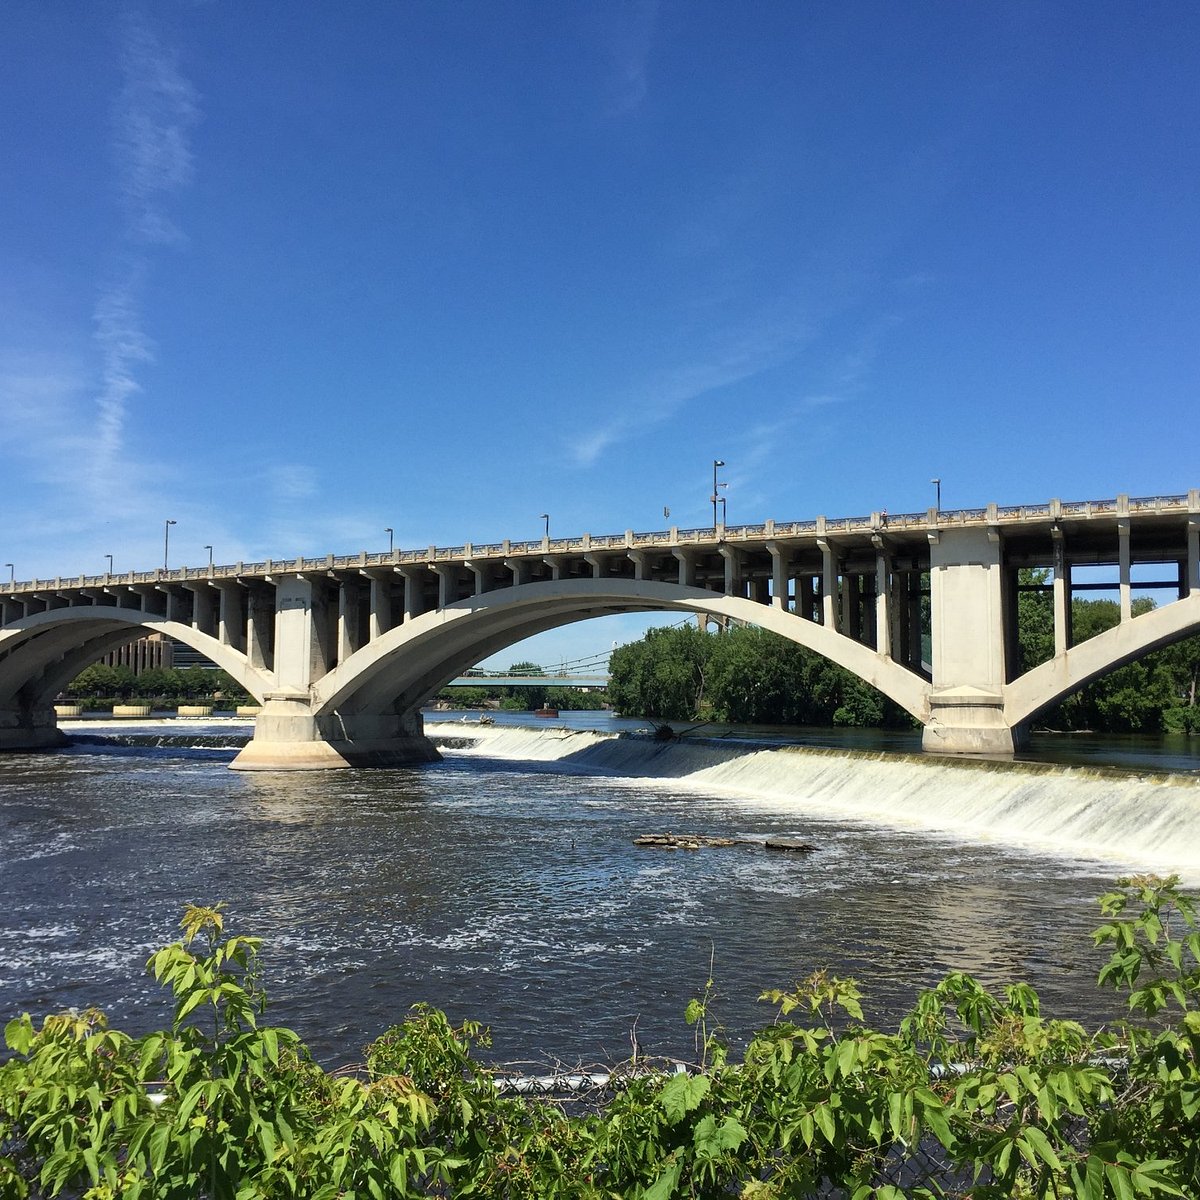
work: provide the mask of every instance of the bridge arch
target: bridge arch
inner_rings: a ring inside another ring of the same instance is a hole
[[[1005,691],[1005,717],[1012,728],[1024,727],[1042,711],[1089,683],[1160,648],[1200,632],[1200,591],[1189,596],[1123,622],[1032,669],[1008,685]]]
[[[139,610],[114,607],[80,606],[33,613],[0,629],[0,650],[4,665],[0,687],[0,705],[14,701],[18,696],[35,705],[47,703],[78,673],[110,649],[129,641],[141,631],[162,633],[193,648],[218,665],[261,702],[273,684],[267,671],[252,666],[244,654],[191,626]]]
[[[533,583],[482,593],[418,617],[370,642],[313,685],[313,702],[318,716],[339,712],[410,711],[478,660],[537,633],[596,616],[652,611],[727,617],[770,630],[827,658],[869,683],[920,720],[928,719],[928,681],[870,648],[830,629],[777,608],[739,597],[671,583],[613,577]]]

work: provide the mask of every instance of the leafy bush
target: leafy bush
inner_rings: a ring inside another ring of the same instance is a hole
[[[1187,734],[1191,735],[1200,734],[1200,706],[1176,706],[1168,708],[1163,711],[1163,727],[1165,732],[1177,734]]]
[[[894,1034],[865,1024],[858,987],[821,971],[790,987],[763,993],[778,1013],[735,1063],[709,1020],[710,989],[685,1014],[697,1031],[698,1063],[665,1071],[630,1062],[607,1100],[581,1112],[503,1091],[500,1075],[471,1057],[487,1032],[423,1006],[367,1048],[365,1066],[356,1075],[325,1074],[290,1030],[259,1024],[265,1001],[256,973],[258,940],[224,936],[220,907],[186,909],[181,940],[153,954],[148,967],[175,997],[172,1027],[136,1040],[111,1029],[97,1010],[10,1020],[4,1035],[12,1056],[0,1069],[0,1196],[82,1196],[89,1200],[155,1200],[453,1196],[660,1200],[740,1196],[747,1200],[839,1196],[848,1200],[1051,1199],[1103,1200],[1200,1195],[1200,936],[1195,905],[1172,879],[1125,879],[1100,901],[1106,920],[1093,937],[1111,952],[1098,981],[1125,994],[1132,1019],[1099,1032],[1043,1016],[1034,989],[1017,983],[996,994],[959,972],[924,993]]]

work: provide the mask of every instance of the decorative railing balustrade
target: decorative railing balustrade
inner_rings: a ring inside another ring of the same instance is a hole
[[[1133,498],[1122,495],[1109,499],[1078,501],[1052,500],[1044,504],[939,510],[932,508],[920,513],[889,514],[882,510],[863,516],[812,519],[792,522],[769,520],[759,524],[690,528],[572,537],[394,550],[390,552],[291,558],[218,565],[38,579],[0,583],[0,594],[9,595],[72,588],[98,588],[263,577],[279,572],[304,572],[426,565],[492,559],[713,544],[756,542],[853,534],[904,531],[934,531],[944,528],[985,525],[1002,526],[1062,521],[1084,521],[1136,515],[1200,515],[1200,488],[1187,493]]]

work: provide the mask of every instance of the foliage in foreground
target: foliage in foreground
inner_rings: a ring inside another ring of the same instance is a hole
[[[921,996],[895,1034],[866,1026],[854,984],[819,973],[790,989],[763,994],[779,1011],[736,1063],[708,1028],[707,1001],[693,1001],[686,1016],[697,1028],[701,1061],[688,1071],[632,1073],[603,1107],[578,1115],[546,1102],[502,1094],[493,1073],[470,1057],[483,1032],[423,1006],[368,1048],[365,1068],[355,1076],[329,1075],[313,1063],[294,1032],[258,1024],[264,998],[255,975],[257,940],[224,936],[220,909],[188,907],[183,940],[153,954],[149,970],[174,993],[172,1028],[135,1039],[111,1029],[97,1010],[48,1016],[38,1029],[26,1014],[5,1028],[11,1058],[0,1068],[0,1197],[295,1198],[450,1196],[495,1197],[743,1197],[747,1200],[838,1195],[854,1200],[1047,1198],[1101,1200],[1200,1195],[1200,934],[1195,907],[1173,880],[1123,879],[1101,902],[1106,919],[1093,938],[1112,951],[1098,982],[1126,994],[1131,1018],[1118,1027],[1089,1034],[1075,1023],[1044,1018],[1032,989],[1020,983],[995,994],[957,972]]]

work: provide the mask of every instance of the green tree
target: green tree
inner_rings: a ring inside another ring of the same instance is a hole
[[[682,626],[649,630],[642,641],[618,647],[610,657],[609,697],[615,709],[625,715],[654,717],[669,720],[690,720],[697,716],[705,700],[705,681],[712,649],[712,638],[690,623]]]

